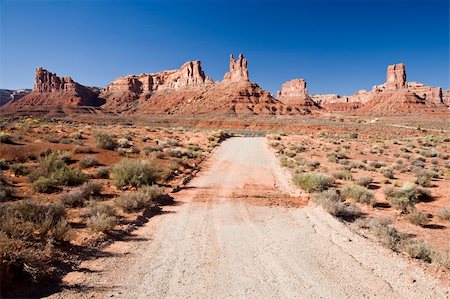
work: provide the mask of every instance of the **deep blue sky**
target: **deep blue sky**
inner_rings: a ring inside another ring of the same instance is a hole
[[[406,62],[408,80],[449,88],[449,4],[447,0],[381,0],[255,1],[93,1],[24,1],[1,0],[1,67],[0,88],[32,88],[35,67],[42,66],[62,76],[70,75],[74,80],[83,84],[101,87],[120,76],[178,68],[187,60],[201,60],[205,72],[215,80],[221,80],[228,69],[229,53],[244,53],[248,60],[250,79],[273,93],[280,89],[282,83],[293,78],[306,78],[310,93],[328,93],[351,94],[362,88],[370,89],[373,85],[384,83],[387,64]]]

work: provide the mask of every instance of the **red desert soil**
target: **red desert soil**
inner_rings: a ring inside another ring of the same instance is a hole
[[[414,263],[350,231],[345,225],[315,206],[292,208],[248,204],[248,198],[239,195],[248,194],[257,199],[275,193],[296,196],[299,192],[290,185],[291,180],[270,151],[264,138],[233,138],[224,142],[207,161],[202,171],[182,190],[174,195],[179,205],[164,208],[164,213],[151,219],[146,225],[135,232],[135,241],[117,242],[105,249],[113,255],[82,263],[80,272],[69,273],[64,280],[68,288],[50,298],[87,298],[118,297],[122,298],[199,297],[207,298],[228,297],[248,297],[257,298],[288,297],[347,298],[376,297],[383,298],[447,298],[450,290],[425,272]]]

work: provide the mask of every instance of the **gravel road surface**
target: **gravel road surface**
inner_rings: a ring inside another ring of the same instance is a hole
[[[165,208],[166,213],[154,217],[144,226],[135,232],[136,236],[130,241],[118,241],[105,249],[114,256],[95,259],[83,263],[83,271],[69,273],[64,280],[74,286],[50,297],[57,298],[285,298],[449,298],[449,291],[436,280],[402,257],[352,232],[344,225],[317,207],[311,206],[292,208],[259,205],[254,203],[269,196],[295,195],[297,191],[290,185],[290,179],[268,148],[265,138],[231,138],[223,143],[205,163],[203,170],[181,191],[173,195],[180,204]]]

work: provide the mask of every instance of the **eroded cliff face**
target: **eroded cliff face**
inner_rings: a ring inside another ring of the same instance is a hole
[[[373,87],[371,91],[361,90],[350,96],[341,96],[336,94],[320,95],[309,95],[305,79],[295,79],[285,82],[276,99],[271,94],[250,81],[247,61],[241,53],[236,60],[230,55],[229,70],[222,81],[215,82],[205,75],[200,61],[189,61],[182,65],[180,69],[120,77],[101,90],[84,86],[76,82],[71,77],[60,77],[40,67],[36,69],[34,88],[32,92],[16,93],[1,109],[34,107],[43,111],[48,107],[72,106],[75,112],[81,106],[94,106],[99,107],[95,112],[135,114],[175,114],[222,113],[235,115],[256,114],[308,114],[323,108],[329,111],[352,111],[356,113],[377,114],[388,114],[432,111],[442,108],[448,109],[450,102],[450,92],[437,87],[426,86],[420,83],[406,81],[406,70],[404,64],[388,65],[385,83]],[[13,95],[8,91],[7,96]]]
[[[11,95],[12,101],[3,106],[13,108],[21,108],[35,106],[35,107],[44,106],[54,107],[57,106],[98,106],[103,103],[98,98],[98,94],[94,92],[89,88],[82,85],[76,82],[70,77],[60,77],[54,74],[41,67],[36,68],[34,88],[31,92],[27,91],[20,91]]]
[[[302,107],[304,110],[304,112],[309,111],[314,108],[319,108],[319,106],[309,97],[307,87],[307,82],[303,79],[294,79],[284,83],[282,86],[282,90],[278,92],[277,97],[278,101],[288,107],[288,109],[293,109]]]
[[[406,74],[405,65],[402,63],[399,64],[389,65],[387,69],[386,81],[385,85],[388,90],[395,90],[399,89],[406,88]]]
[[[106,92],[133,92],[139,94],[145,92],[161,91],[163,90],[176,89],[203,84],[209,84],[213,81],[208,77],[206,77],[202,69],[200,61],[189,61],[182,65],[180,69],[164,71],[158,73],[154,73],[137,75],[131,75],[119,78],[110,83],[105,89]]]
[[[421,83],[406,81],[406,69],[404,63],[388,65],[386,76],[386,82],[380,85],[374,86],[371,91],[361,90],[351,96],[329,95],[315,95],[311,97],[323,107],[330,111],[347,111],[356,109],[360,112],[383,115],[384,114],[391,114],[412,113],[416,108],[416,112],[421,112],[421,109],[429,110],[434,108],[439,109],[448,106],[444,99],[442,89],[439,87],[426,86]]]
[[[231,53],[230,55],[230,64],[229,66],[230,70],[224,76],[223,82],[227,83],[236,82],[248,82],[249,80],[249,76],[247,64],[247,61],[242,54],[239,54],[238,58],[236,61]]]

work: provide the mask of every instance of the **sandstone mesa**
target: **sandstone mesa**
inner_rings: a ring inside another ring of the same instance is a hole
[[[370,91],[362,90],[348,97],[336,94],[323,94],[309,95],[307,87],[307,82],[303,79],[295,79],[285,82],[276,97],[259,87],[256,83],[250,82],[247,59],[240,53],[236,60],[231,53],[229,64],[229,70],[224,76],[223,80],[214,82],[210,77],[206,76],[199,60],[189,61],[183,64],[179,69],[121,77],[114,80],[101,90],[79,84],[70,77],[60,77],[40,67],[36,68],[34,90],[2,91],[0,105],[4,104],[0,109],[4,111],[46,109],[50,110],[56,107],[94,107],[96,113],[149,114],[176,114],[267,115],[295,115],[325,112],[348,112],[352,114],[383,115],[422,112],[447,111],[450,105],[450,90],[442,91],[441,87],[434,87],[415,82],[406,82],[406,66],[402,63],[388,66],[385,83],[374,86]]]

